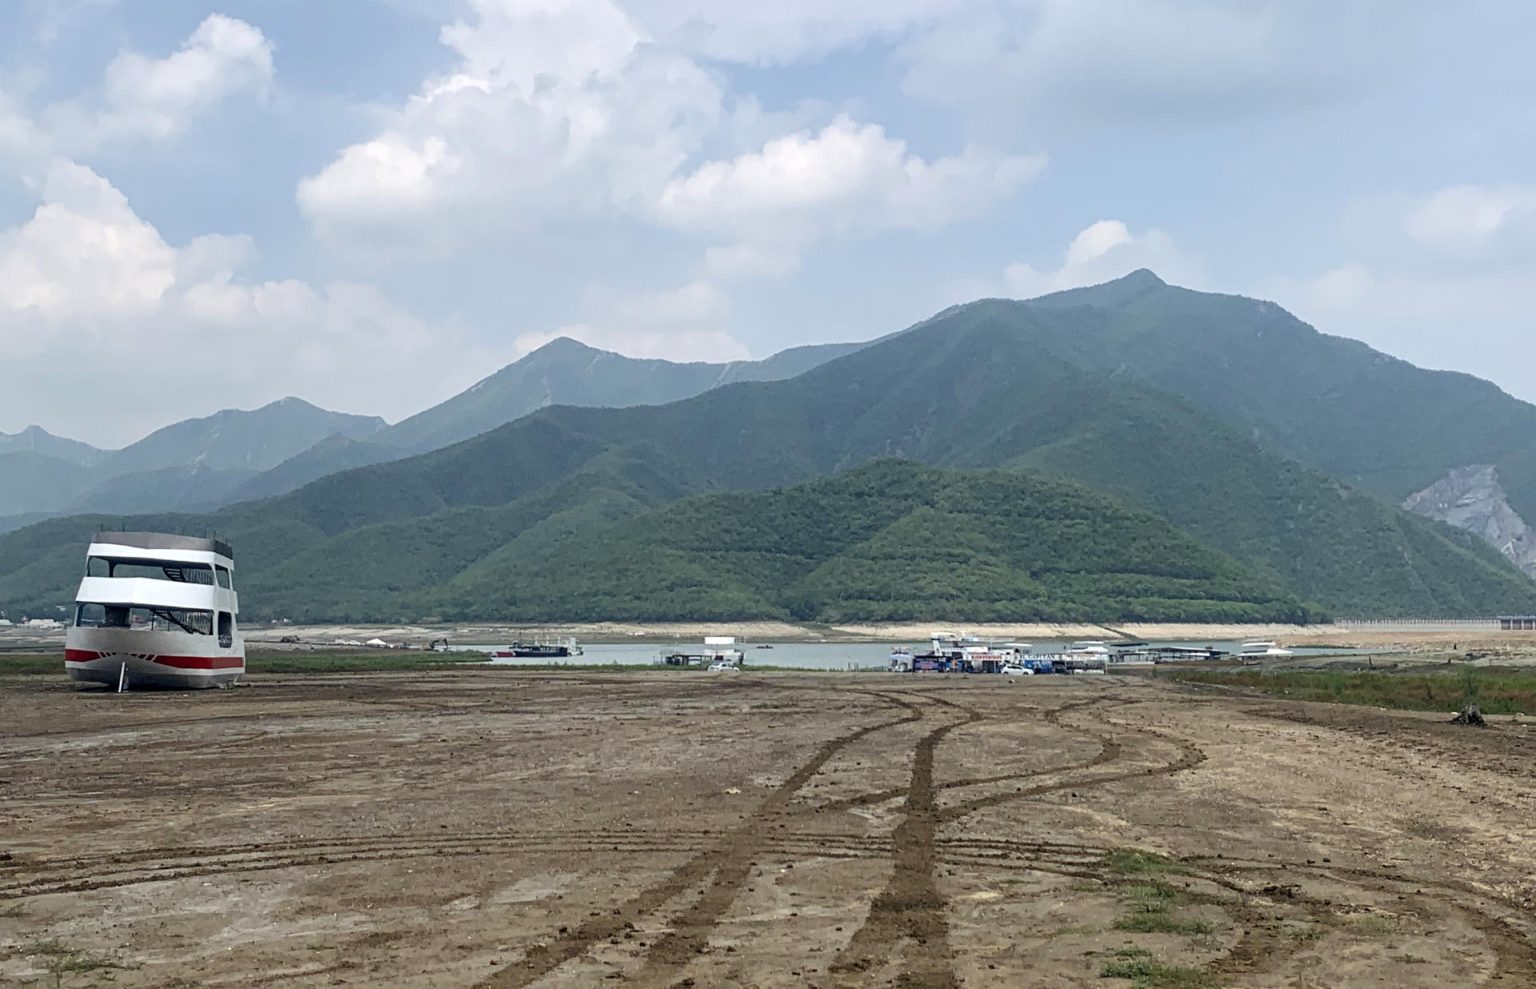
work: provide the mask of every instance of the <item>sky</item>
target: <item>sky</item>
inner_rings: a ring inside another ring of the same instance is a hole
[[[1273,299],[1314,325],[1428,367],[1469,371],[1536,401],[1536,59],[1536,5],[1519,0],[966,0],[297,0],[9,0],[0,46],[0,432],[30,425],[112,447],[174,420],[296,396],[327,408],[399,419],[445,398],[558,335],[635,356],[714,361],[764,357],[791,345],[882,336],[952,304],[986,296],[1028,297],[1149,267],[1174,284]]]

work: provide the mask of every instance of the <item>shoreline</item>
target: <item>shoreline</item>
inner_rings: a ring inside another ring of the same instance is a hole
[[[1536,652],[1536,631],[1500,631],[1493,622],[1461,625],[1416,622],[1315,625],[1163,623],[1090,624],[1086,623],[857,623],[822,625],[769,621],[647,623],[615,622],[544,624],[469,622],[443,625],[377,624],[249,625],[242,630],[248,646],[265,651],[306,651],[348,648],[378,637],[394,646],[424,647],[445,637],[452,646],[504,645],[520,637],[569,636],[584,644],[681,645],[702,643],[706,636],[732,636],[741,644],[822,644],[857,643],[922,644],[938,628],[966,632],[991,641],[1108,640],[1125,639],[1203,643],[1273,640],[1287,647],[1391,648],[1407,652]],[[0,651],[63,649],[64,629],[0,628]]]

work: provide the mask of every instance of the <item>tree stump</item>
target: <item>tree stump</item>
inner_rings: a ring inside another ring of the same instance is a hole
[[[1451,724],[1482,727],[1486,727],[1487,723],[1482,714],[1477,704],[1469,704],[1457,715],[1451,720]]]

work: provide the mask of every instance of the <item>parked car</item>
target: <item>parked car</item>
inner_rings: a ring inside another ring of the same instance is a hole
[[[717,661],[708,667],[708,671],[713,672],[721,672],[726,671],[739,672],[740,668],[733,664],[723,661]]]
[[[1005,675],[1020,676],[1029,676],[1034,675],[1035,671],[1026,666],[1014,663],[1009,663],[1002,666],[1000,672]]]

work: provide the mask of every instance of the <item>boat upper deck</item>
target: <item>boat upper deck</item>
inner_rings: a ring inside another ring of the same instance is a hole
[[[76,596],[77,602],[110,605],[140,605],[171,609],[239,612],[233,581],[233,552],[229,545],[217,540],[160,533],[100,532],[93,538],[87,554],[86,571]]]

